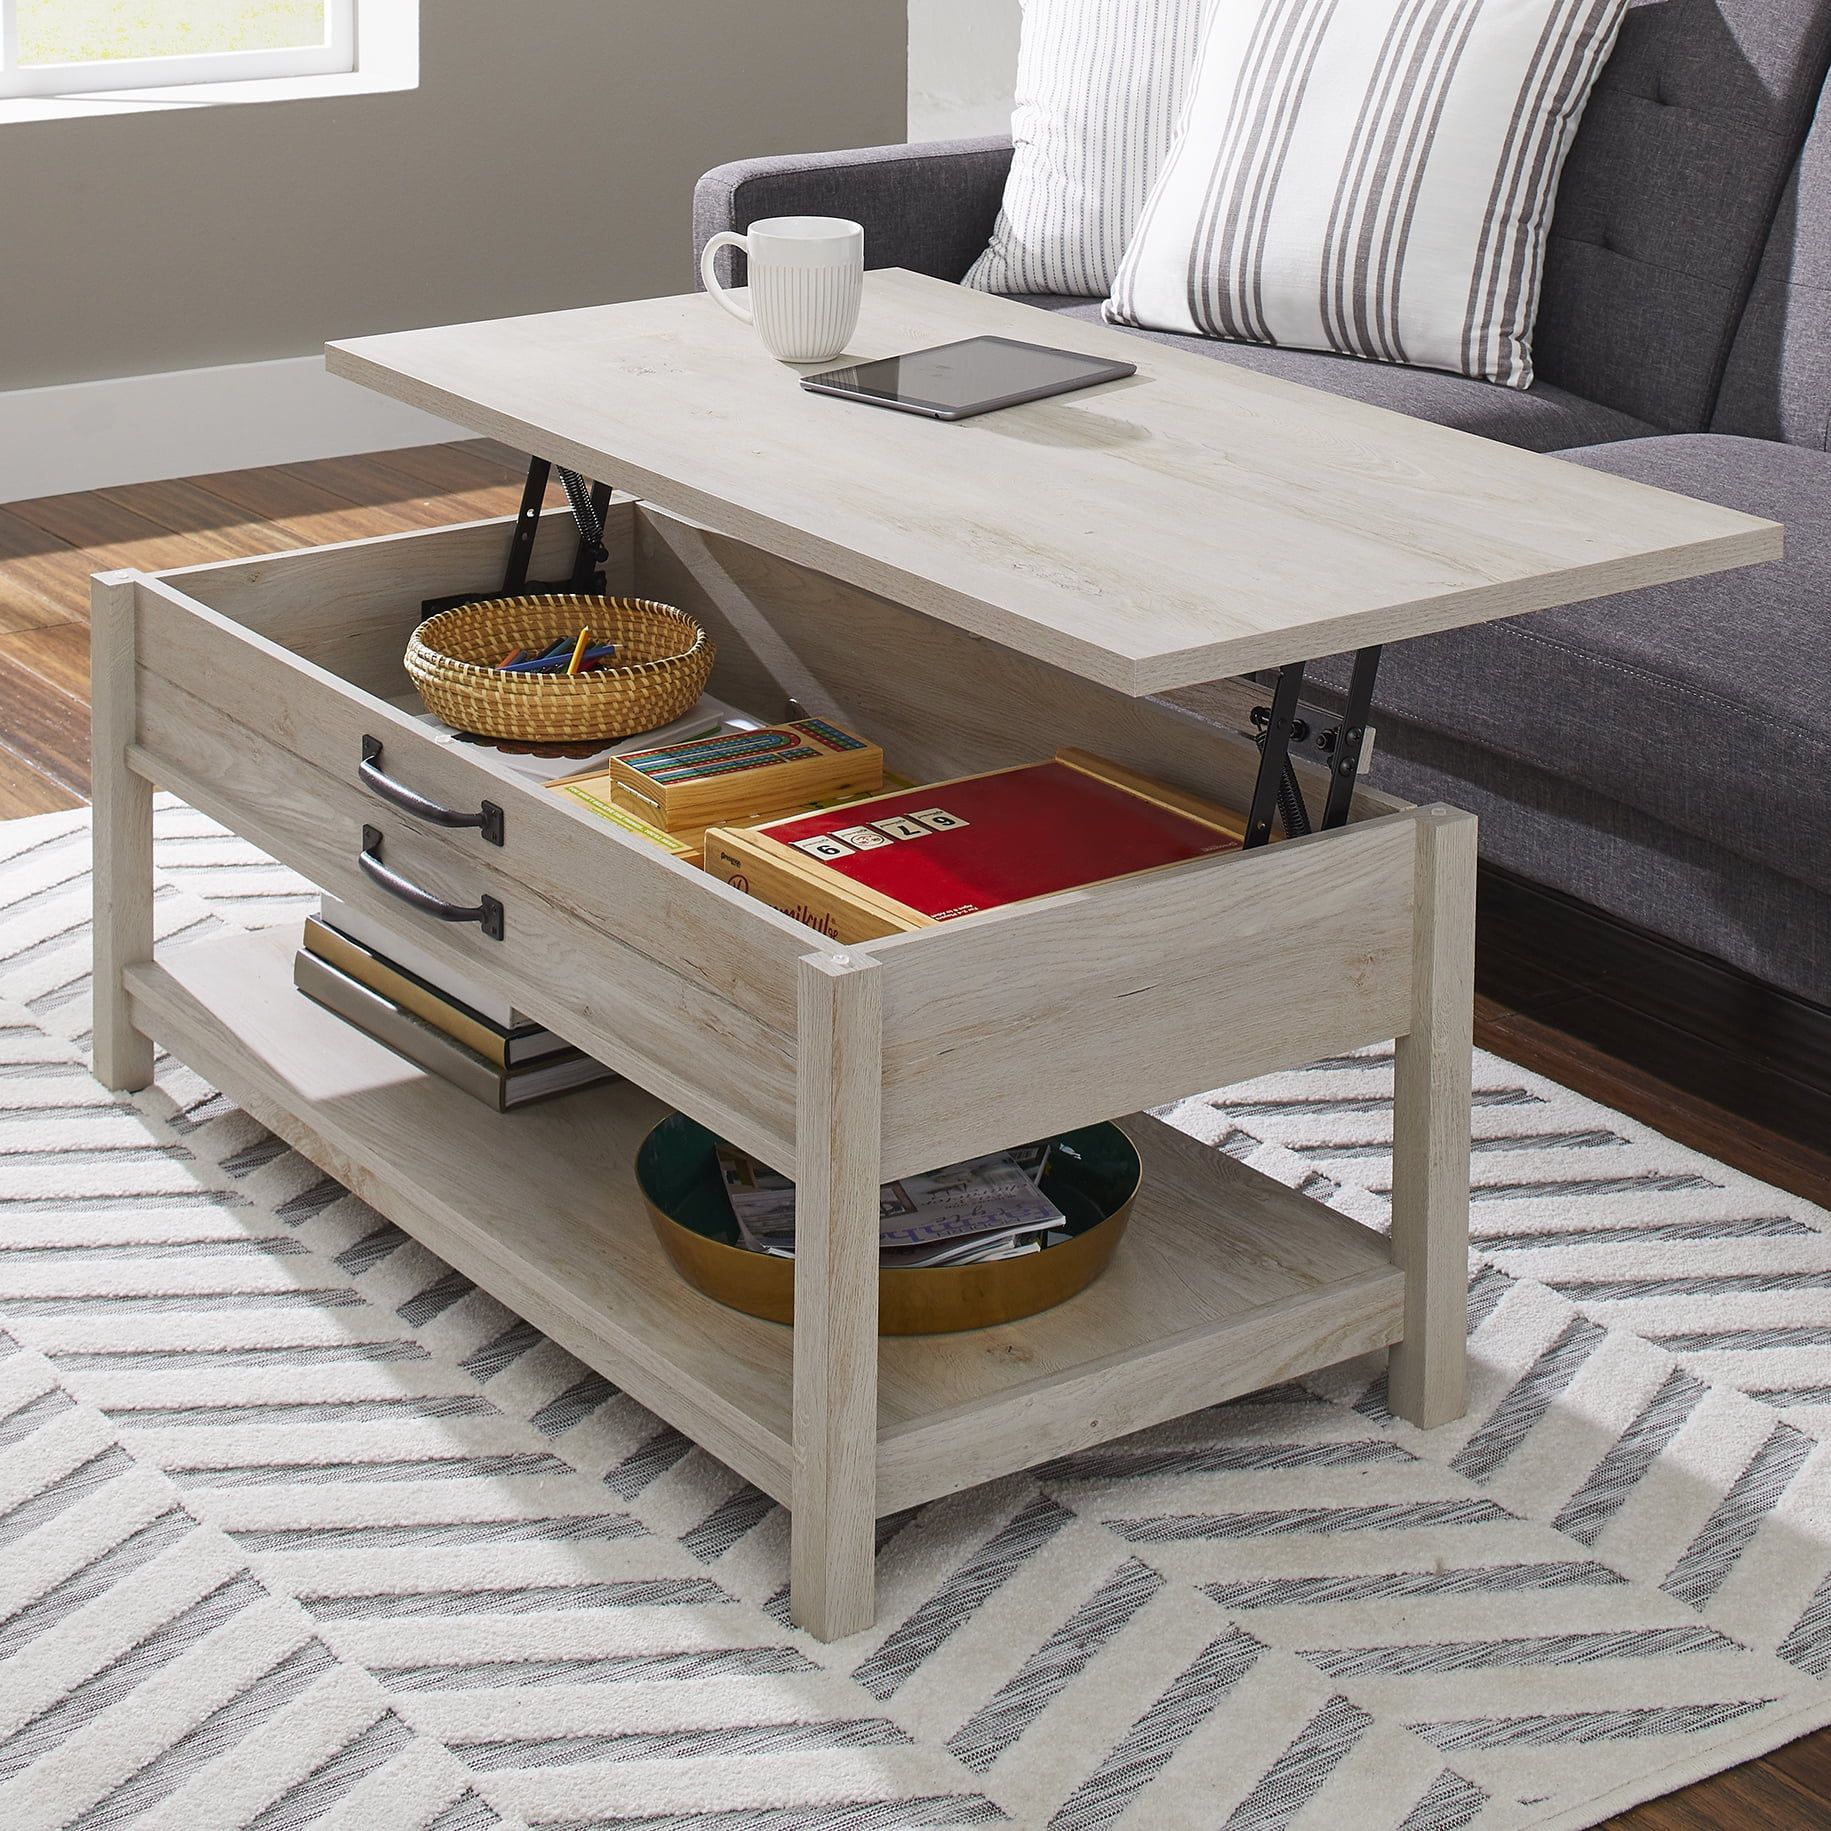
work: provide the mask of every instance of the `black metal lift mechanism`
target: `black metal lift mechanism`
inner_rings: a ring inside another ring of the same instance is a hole
[[[1303,757],[1327,768],[1329,783],[1319,830],[1330,830],[1346,823],[1363,758],[1373,691],[1381,650],[1376,644],[1357,651],[1344,706],[1339,714],[1300,702],[1305,666],[1301,661],[1272,670],[1272,702],[1251,711],[1262,756],[1248,813],[1245,848],[1269,844],[1275,817],[1288,838],[1310,833],[1313,827],[1292,757]],[[571,576],[565,581],[530,582],[528,574],[553,465],[536,456],[530,462],[499,596],[553,593],[602,594],[606,589],[604,526],[612,489],[562,467],[558,471],[579,534]],[[426,615],[477,600],[479,593],[467,593],[423,601]]]
[[[1376,644],[1356,652],[1344,707],[1338,714],[1300,702],[1305,663],[1288,664],[1272,671],[1270,704],[1254,707],[1251,715],[1262,755],[1248,812],[1245,848],[1268,844],[1276,818],[1288,838],[1312,832],[1311,818],[1292,758],[1303,757],[1328,769],[1328,786],[1319,831],[1345,825],[1363,762],[1373,693],[1382,648]]]
[[[559,474],[579,536],[571,576],[565,581],[530,582],[528,575],[547,488],[554,467],[545,458],[531,458],[500,591],[486,594],[465,593],[423,601],[422,609],[426,616],[489,596],[564,594],[603,595],[606,589],[604,527],[611,495],[610,485],[586,481],[579,473],[560,467]]]

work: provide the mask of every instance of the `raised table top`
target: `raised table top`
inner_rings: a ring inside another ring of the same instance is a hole
[[[1135,378],[951,424],[806,393],[747,328],[699,294],[356,339],[326,346],[329,370],[1004,645],[1131,694],[1148,693],[1778,557],[1782,532],[1776,524],[1348,400],[902,270],[867,274],[862,319],[845,360],[869,359],[988,332],[1136,362]]]

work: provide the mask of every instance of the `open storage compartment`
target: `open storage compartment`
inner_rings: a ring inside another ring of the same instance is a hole
[[[509,533],[503,520],[97,583],[98,771],[98,817],[156,782],[474,977],[628,1078],[505,1117],[491,1114],[293,992],[290,937],[226,937],[151,955],[129,904],[97,955],[124,1028],[156,1037],[329,1173],[768,1493],[825,1522],[807,1556],[820,1558],[840,1484],[830,1445],[863,1428],[876,1450],[843,1479],[869,1496],[867,1519],[1418,1333],[1426,1314],[1383,1238],[1146,1117],[1123,1120],[1144,1156],[1144,1185],[1114,1266],[1069,1303],[1020,1323],[954,1336],[883,1339],[870,1378],[835,1388],[861,1263],[855,1240],[807,1252],[794,1331],[730,1312],[679,1281],[652,1235],[632,1177],[635,1149],[666,1101],[798,1180],[811,1215],[900,1175],[1418,1030],[1440,842],[1464,817],[1407,809],[1363,788],[1347,828],[1050,897],[847,949],[528,782],[479,749],[441,739],[388,703],[409,689],[400,658],[426,598],[494,586]],[[1117,693],[623,497],[607,522],[608,589],[677,604],[707,625],[720,651],[710,691],[765,716],[793,700],[871,735],[896,773],[921,782],[1019,763],[1077,745],[1210,799],[1245,807],[1258,757],[1245,732],[1251,689],[1207,690],[1208,711]],[[454,902],[501,901],[502,938],[421,918],[376,890],[357,865],[365,827],[381,832],[389,866]],[[362,769],[367,738],[391,781],[455,810],[500,809],[500,838],[429,824],[379,796]],[[858,1612],[796,1553],[797,1618],[836,1633]],[[572,525],[561,511],[544,518],[534,574],[565,570]],[[1424,1122],[1400,1155],[1423,1203],[1440,1138]],[[138,841],[100,847],[104,875],[133,871]]]

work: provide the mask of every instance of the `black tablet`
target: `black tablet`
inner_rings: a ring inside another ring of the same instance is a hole
[[[801,385],[808,390],[946,420],[960,420],[1002,408],[1130,376],[1136,372],[1136,364],[1094,358],[996,336],[981,336],[908,354],[852,365],[804,377]]]

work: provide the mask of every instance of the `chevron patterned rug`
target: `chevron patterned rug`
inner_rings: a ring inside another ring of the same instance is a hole
[[[87,1076],[88,827],[85,813],[0,824],[0,1822],[11,1831],[531,1830],[868,1831],[991,1825],[1034,1831],[1445,1831],[1582,1826],[1831,1721],[1831,1217],[1490,1056],[1477,1061],[1471,1413],[1426,1436],[1388,1414],[1377,1366],[1359,1362],[882,1523],[879,1626],[829,1648],[786,1624],[784,1513],[451,1271],[171,1061],[142,1097],[113,1100]],[[1374,1050],[1184,1103],[1179,1124],[1377,1227],[1386,1209],[1389,1058]],[[189,810],[163,801],[157,817],[161,940],[300,920],[306,886]]]

